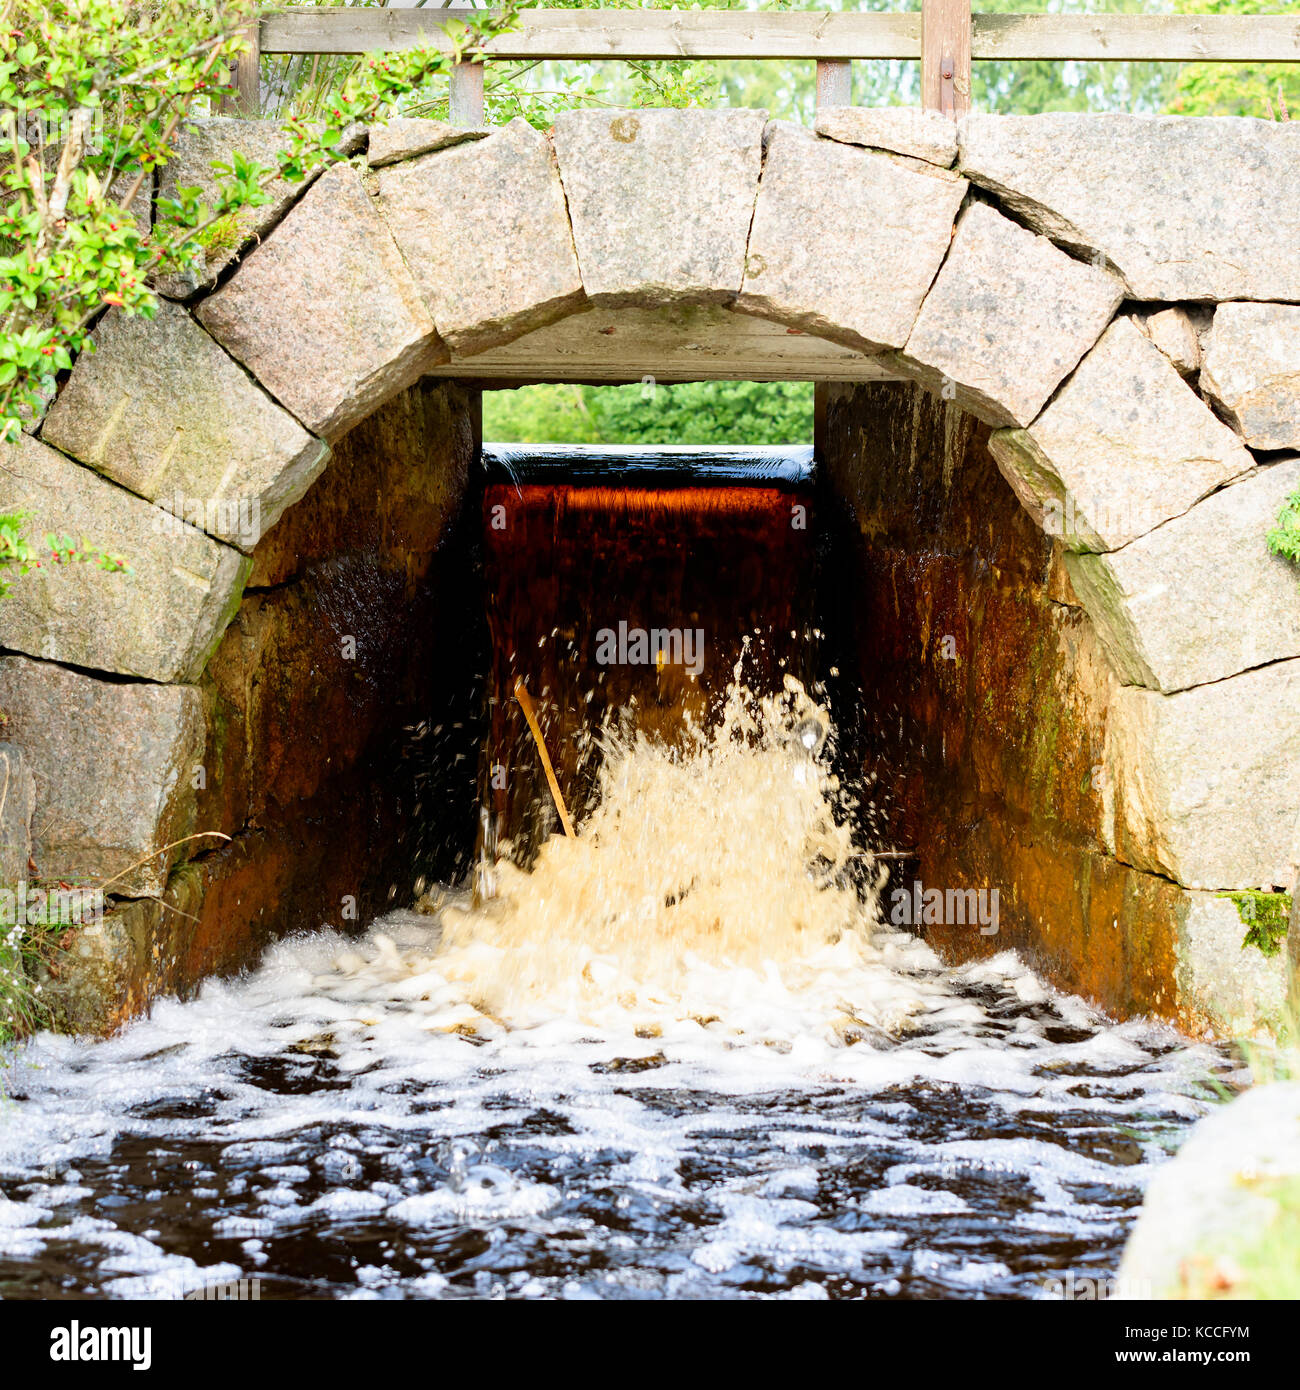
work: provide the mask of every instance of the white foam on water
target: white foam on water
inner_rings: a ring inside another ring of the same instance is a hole
[[[1083,1002],[1048,990],[1013,952],[946,968],[923,941],[875,921],[873,868],[853,845],[850,810],[824,761],[795,734],[825,716],[793,682],[775,701],[730,706],[722,727],[683,756],[635,740],[609,750],[599,809],[575,842],[551,841],[531,874],[504,864],[489,902],[445,889],[350,940],[330,931],[280,942],[246,979],[209,982],[194,1002],[161,1001],[151,1017],[100,1043],[41,1034],[24,1047],[6,1077],[12,1100],[0,1108],[0,1295],[58,1288],[121,1297],[182,1296],[205,1284],[256,1274],[267,1293],[374,1297],[631,1297],[1036,1294],[1043,1280],[1072,1268],[1113,1268],[1146,1179],[1185,1124],[1208,1107],[1197,1085],[1223,1061],[1159,1025],[1109,1023]]]
[[[248,980],[211,983],[193,1003],[166,1002],[119,1037],[91,1044],[43,1034],[27,1046],[8,1077],[14,1100],[0,1116],[0,1284],[57,1246],[84,1288],[119,1297],[180,1296],[202,1283],[254,1273],[274,1287],[277,1238],[308,1235],[330,1253],[329,1287],[397,1296],[695,1296],[757,1289],[805,1298],[818,1283],[956,1295],[1038,1288],[998,1234],[986,1256],[916,1260],[913,1241],[933,1251],[936,1232],[1007,1226],[999,1194],[1012,1191],[1018,1254],[1070,1241],[1114,1252],[1167,1136],[1207,1106],[1194,1086],[1219,1060],[1158,1025],[1109,1025],[1075,1001],[1049,998],[1026,1013],[1012,985],[1025,968],[1007,953],[974,969],[943,969],[918,942],[892,942],[898,990],[913,1001],[899,1036],[873,1032],[850,1044],[828,1022],[870,964],[842,965],[841,989],[800,998],[791,1013],[768,1007],[763,991],[783,998],[788,986],[757,971],[748,977],[744,1022],[668,1020],[649,1038],[637,1009],[596,1022],[563,1017],[470,1033],[434,1028],[408,989],[386,990],[378,974],[332,969],[341,949],[382,961],[395,921],[354,943],[326,934],[281,943]],[[98,1198],[116,1191],[128,1147],[149,1174],[130,1173],[153,1226],[169,1226],[156,1212],[189,1184],[222,1193],[187,1207],[186,1222],[206,1231],[201,1250],[142,1238]],[[374,1224],[394,1251],[414,1240],[415,1255],[341,1266],[346,1232]],[[493,1251],[509,1266],[523,1250],[546,1253],[564,1272],[517,1285],[493,1271]],[[480,1232],[494,1243],[476,1268],[447,1252],[454,1233]],[[1132,1153],[1112,1162],[1105,1142],[1130,1129]],[[638,1231],[629,1248],[618,1245],[626,1219]]]

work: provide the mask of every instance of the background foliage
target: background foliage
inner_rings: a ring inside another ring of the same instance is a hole
[[[1165,109],[1175,114],[1194,115],[1272,116],[1300,108],[1300,76],[1295,65],[1188,64],[1177,73]],[[1289,6],[1281,0],[1174,0],[1174,10],[1186,14],[1276,14],[1285,12]]]
[[[534,386],[484,393],[484,437],[489,440],[528,443],[557,442],[596,444],[795,444],[812,442],[813,387],[811,382],[716,382],[600,387],[576,385]]]

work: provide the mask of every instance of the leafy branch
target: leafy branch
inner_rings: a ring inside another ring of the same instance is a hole
[[[188,117],[210,110],[211,98],[224,87],[229,67],[248,46],[244,31],[257,9],[251,0],[0,0],[0,441],[12,441],[53,395],[58,376],[90,342],[93,323],[107,307],[151,317],[157,307],[150,281],[159,273],[181,273],[201,254],[204,234],[241,209],[265,204],[276,179],[298,184],[345,155],[344,131],[381,117],[449,72],[452,64],[516,22],[513,8],[484,13],[473,25],[447,25],[448,48],[366,55],[352,64],[340,86],[317,94],[310,117],[299,109],[284,121],[285,145],[271,164],[239,156],[216,168],[218,183],[206,202],[197,188],[183,187],[158,200],[152,216],[137,207],[157,171],[175,157],[175,139]]]

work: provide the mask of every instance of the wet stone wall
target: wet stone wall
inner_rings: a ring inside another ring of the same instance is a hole
[[[475,445],[469,396],[453,385],[416,384],[336,441],[324,473],[256,546],[241,600],[198,681],[173,687],[107,680],[14,656],[0,661],[8,737],[24,747],[38,771],[33,859],[39,870],[71,870],[79,859],[61,830],[86,818],[75,790],[42,774],[106,727],[120,730],[125,780],[148,738],[164,745],[171,815],[151,821],[146,841],[194,837],[153,857],[146,878],[127,876],[109,887],[104,922],[63,933],[45,968],[44,991],[58,1025],[106,1032],[163,993],[189,994],[204,977],[251,965],[269,940],[293,931],[357,925],[409,899],[418,876],[454,876],[472,850],[475,746],[483,654],[474,529],[465,522]],[[54,715],[73,697],[87,705],[90,719],[79,727]],[[180,724],[169,706],[153,731],[146,707],[160,699],[177,703],[189,720]]]
[[[821,514],[833,520],[824,596],[843,667],[836,700],[853,768],[867,784],[876,840],[913,853],[895,862],[883,909],[915,916],[915,884],[930,889],[998,892],[997,932],[943,910],[937,921],[913,923],[950,958],[963,959],[1015,947],[1059,987],[1086,995],[1120,1016],[1155,1014],[1196,1030],[1233,1031],[1277,1015],[1285,989],[1283,958],[1243,949],[1239,903],[1137,868],[1115,849],[1115,706],[1122,688],[1070,583],[1059,546],[1025,512],[988,451],[989,428],[951,403],[906,382],[829,388],[824,435]]]

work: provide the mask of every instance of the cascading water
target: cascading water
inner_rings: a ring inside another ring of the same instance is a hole
[[[531,1025],[559,1015],[597,1023],[630,1017],[644,1030],[702,1017],[742,1032],[752,1030],[773,998],[799,999],[826,1017],[804,1019],[813,1030],[899,1027],[913,1005],[878,966],[869,939],[874,899],[871,861],[854,848],[850,822],[836,810],[841,791],[819,750],[829,717],[791,676],[780,695],[758,698],[739,683],[739,665],[719,721],[708,734],[692,723],[679,744],[606,730],[595,808],[575,839],[551,837],[529,871],[504,859],[494,868],[495,896],[474,905],[425,899],[440,925],[436,953],[412,955],[409,968],[458,985],[479,1015],[465,1026]]]
[[[1160,1026],[1108,1024],[1080,1001],[1051,994],[1009,952],[961,969],[944,968],[921,940],[876,921],[872,865],[854,848],[850,807],[819,749],[829,718],[792,679],[780,695],[757,701],[733,683],[722,722],[678,747],[610,734],[597,807],[574,841],[550,840],[529,872],[503,861],[494,899],[444,890],[382,921],[357,944],[329,933],[283,942],[248,980],[210,984],[193,1004],[167,1003],[118,1038],[90,1045],[46,1034],[30,1042],[11,1071],[0,1129],[0,1295],[178,1295],[224,1280],[257,1278],[262,1296],[424,1297],[1041,1296],[1054,1277],[1111,1275],[1150,1168],[1205,1103],[1196,1088],[1223,1060]]]

